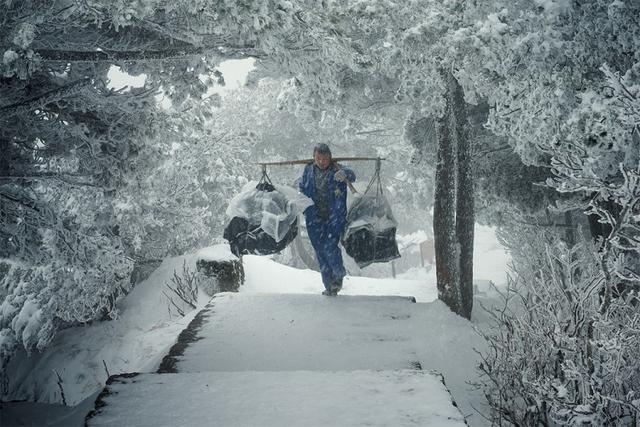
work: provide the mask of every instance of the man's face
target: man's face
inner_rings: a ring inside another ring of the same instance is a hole
[[[322,170],[324,170],[328,168],[331,162],[331,156],[317,152],[315,152],[314,155],[314,160],[316,165]]]

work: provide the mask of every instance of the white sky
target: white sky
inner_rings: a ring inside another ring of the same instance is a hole
[[[245,84],[249,72],[255,68],[255,58],[249,58],[237,60],[228,60],[223,62],[218,66],[218,70],[222,73],[225,81],[225,87],[212,87],[205,95],[205,97],[217,92],[224,97],[224,94],[240,87]],[[135,76],[122,71],[120,67],[114,65],[109,70],[107,76],[109,80],[108,87],[117,90],[127,86],[130,88],[141,87],[145,84],[146,78],[146,74],[142,74]]]
[[[141,74],[137,76],[134,76],[122,71],[120,67],[114,65],[110,67],[110,68],[107,74],[108,79],[109,79],[107,87],[111,89],[118,90],[126,86],[133,87],[141,87],[145,84],[146,78],[146,74]]]
[[[215,91],[221,93],[230,91],[238,88],[245,84],[248,76],[249,72],[255,69],[255,58],[246,58],[248,59],[236,60],[229,60],[221,63],[218,68],[224,77],[226,85],[222,88],[215,88]]]

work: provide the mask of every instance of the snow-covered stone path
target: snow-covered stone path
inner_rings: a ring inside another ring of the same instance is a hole
[[[160,366],[159,373],[113,377],[98,401],[96,412],[87,421],[88,426],[155,426],[166,425],[267,426],[274,425],[405,426],[416,425],[449,426],[464,425],[464,419],[438,374],[421,370],[413,338],[421,324],[413,319],[425,309],[407,297],[365,296],[340,296],[336,298],[310,294],[223,293],[216,296],[181,335],[177,343]]]
[[[415,324],[411,319],[415,306],[408,297],[342,296],[334,298],[308,294],[243,294],[219,293],[199,316],[203,321],[197,332],[198,341],[187,346],[183,355],[164,359],[161,370],[174,358],[176,372],[237,371],[344,370],[379,369],[405,369],[413,367],[417,361],[411,338]]]

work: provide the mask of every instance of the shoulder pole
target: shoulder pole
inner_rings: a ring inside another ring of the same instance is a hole
[[[299,160],[292,160],[273,162],[256,162],[256,164],[261,165],[289,165],[304,164],[313,163],[315,159],[303,159]],[[373,157],[336,157],[331,159],[333,162],[348,161],[378,161],[385,160],[385,158]]]
[[[382,160],[385,160],[385,158],[375,157],[337,157],[332,159],[332,163],[336,164],[339,169],[340,167],[337,163],[341,161],[376,161],[376,172],[379,173],[380,169],[380,164]],[[293,160],[274,162],[256,162],[256,164],[261,165],[263,173],[266,173],[266,166],[270,165],[277,166],[282,165],[286,165],[309,164],[314,162],[314,159],[303,159],[299,160]],[[349,188],[353,193],[357,193],[357,191],[351,182],[347,180],[345,181]]]

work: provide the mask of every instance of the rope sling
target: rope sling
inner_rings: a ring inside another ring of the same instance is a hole
[[[375,262],[386,262],[400,257],[395,238],[397,224],[394,218],[389,204],[385,196],[380,174],[381,162],[377,159],[375,171],[364,193],[352,204],[347,215],[347,224],[342,242],[347,254],[353,258],[361,269]]]

